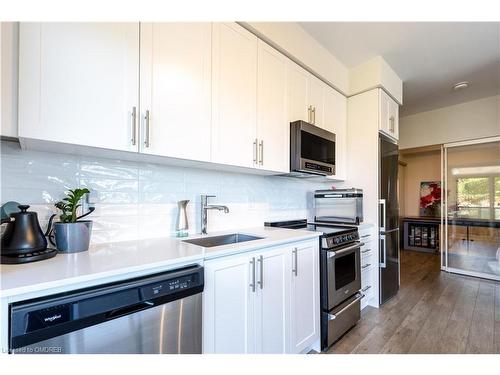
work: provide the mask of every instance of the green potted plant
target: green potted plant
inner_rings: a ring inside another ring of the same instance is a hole
[[[57,214],[52,215],[49,221],[49,226],[47,232],[49,240],[60,252],[71,253],[85,251],[89,248],[92,226],[92,220],[80,220],[94,211],[95,207],[89,207],[89,211],[79,216],[78,215],[78,210],[81,206],[80,202],[83,197],[90,192],[87,188],[79,188],[67,191],[65,197],[54,206],[62,212],[59,215],[59,221],[52,224],[53,219]]]

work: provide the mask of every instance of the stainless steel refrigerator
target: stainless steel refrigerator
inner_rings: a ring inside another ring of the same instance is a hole
[[[399,287],[400,258],[399,249],[399,215],[398,192],[398,147],[397,143],[381,134],[379,136],[380,167],[379,174],[379,209],[380,214],[379,223],[380,223],[379,236],[380,263],[379,268],[380,304],[382,304],[397,294]]]

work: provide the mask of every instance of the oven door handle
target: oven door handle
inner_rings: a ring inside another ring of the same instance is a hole
[[[365,297],[365,295],[361,293],[359,293],[356,295],[356,299],[351,302],[335,314],[328,314],[328,320],[334,320],[339,317],[339,316],[353,305]]]
[[[357,242],[355,245],[336,251],[328,251],[328,258],[331,258],[336,256],[341,255],[357,248],[361,248],[365,244],[361,242]]]

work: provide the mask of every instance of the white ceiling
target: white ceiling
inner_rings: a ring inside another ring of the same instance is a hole
[[[429,22],[306,22],[300,23],[305,30],[349,68],[365,61],[377,55],[382,55],[403,81],[403,106],[400,111],[402,116],[434,109],[494,95],[500,94],[500,23],[444,22],[433,23]],[[469,81],[471,86],[467,89],[457,92],[452,91],[451,86],[459,81]]]

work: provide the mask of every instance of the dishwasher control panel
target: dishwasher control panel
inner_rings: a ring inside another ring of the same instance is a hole
[[[145,286],[140,289],[141,298],[146,300],[155,298],[175,293],[198,286],[202,285],[203,281],[200,279],[199,274],[192,274],[176,278],[161,281],[156,283],[150,284]]]

